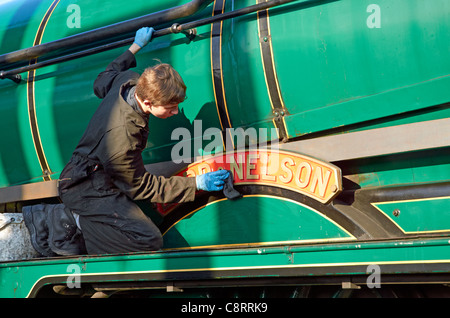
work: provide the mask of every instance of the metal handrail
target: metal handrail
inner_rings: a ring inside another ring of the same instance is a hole
[[[191,40],[195,35],[194,28],[205,25],[241,16],[292,2],[299,1],[297,0],[271,0],[257,4],[240,9],[210,17],[182,24],[175,23],[171,27],[160,29],[155,31],[152,38],[160,37],[166,35],[174,33],[185,33]],[[82,51],[62,56],[49,60],[29,65],[6,71],[0,71],[0,79],[4,78],[8,78],[16,82],[20,82],[21,78],[19,74],[28,71],[63,62],[68,61],[87,56],[124,46],[130,44],[134,41],[134,37],[125,39]],[[0,63],[2,57],[0,55]],[[212,2],[208,0],[206,2]]]
[[[29,61],[60,49],[72,49],[75,47],[86,45],[96,45],[96,43],[103,42],[107,39],[124,37],[122,36],[129,34],[144,26],[160,25],[192,15],[209,5],[214,0],[192,0],[189,3],[168,9],[153,13],[137,18],[121,22],[107,26],[88,31],[61,39],[12,52],[6,54],[0,55],[0,67],[4,68],[5,64],[9,64],[18,62]]]

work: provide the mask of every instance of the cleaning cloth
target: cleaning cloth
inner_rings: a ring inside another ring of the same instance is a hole
[[[235,189],[234,190],[233,183],[233,175],[231,171],[230,172],[228,177],[225,181],[223,189],[223,192],[227,199],[232,200],[242,197],[242,194]]]

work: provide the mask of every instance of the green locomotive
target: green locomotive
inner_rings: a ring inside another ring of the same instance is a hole
[[[0,0],[0,99],[1,137],[0,176],[0,244],[3,257],[0,263],[0,297],[81,296],[161,296],[342,297],[449,296],[450,268],[450,4],[448,0],[339,0],[179,0],[122,2],[73,0]],[[164,233],[164,249],[158,252],[40,258],[27,249],[26,237],[16,246],[24,227],[21,218],[21,207],[39,202],[57,202],[57,180],[99,102],[92,90],[93,79],[128,45],[138,27],[151,26],[157,30],[155,39],[137,55],[138,72],[158,60],[172,64],[186,82],[188,99],[180,105],[180,114],[165,120],[150,118],[151,133],[143,157],[149,172],[162,175],[194,175],[217,169],[231,169],[241,199],[227,200],[222,193],[200,194],[194,203],[174,205],[152,205],[145,202],[139,203]]]

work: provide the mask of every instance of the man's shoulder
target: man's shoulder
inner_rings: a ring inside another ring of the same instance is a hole
[[[108,104],[108,100],[112,99],[116,99],[119,94],[120,96],[122,87],[126,86],[127,85],[132,85],[132,86],[136,85],[140,75],[137,73],[133,71],[129,70],[121,72],[117,75],[113,82],[111,87],[108,92],[104,98],[104,102],[106,101]]]
[[[140,74],[134,71],[130,70],[126,70],[126,71],[121,72],[117,77],[115,81],[120,86],[129,82],[130,82],[135,85],[140,76]]]

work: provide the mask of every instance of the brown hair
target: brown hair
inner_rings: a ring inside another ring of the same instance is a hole
[[[136,87],[136,95],[142,100],[148,100],[155,106],[175,104],[184,101],[186,94],[186,86],[183,80],[179,74],[171,65],[165,63],[161,63],[146,69],[139,78]]]

